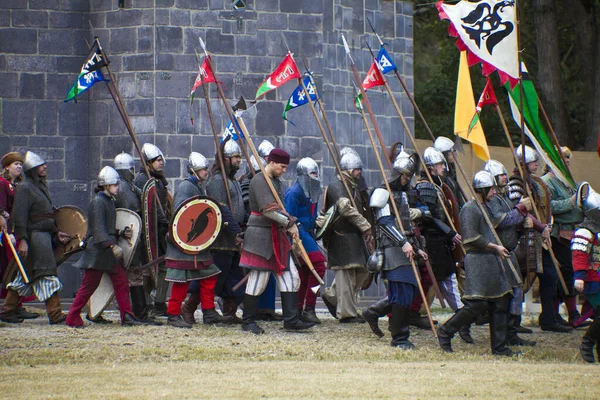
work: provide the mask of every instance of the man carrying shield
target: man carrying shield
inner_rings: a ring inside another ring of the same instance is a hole
[[[119,192],[119,174],[111,166],[106,166],[100,171],[97,181],[96,196],[91,200],[88,213],[89,223],[87,237],[87,245],[83,255],[77,263],[77,267],[86,269],[81,285],[69,311],[66,321],[67,325],[76,328],[84,327],[81,315],[81,311],[97,288],[105,272],[109,274],[115,293],[120,312],[122,325],[126,326],[143,325],[133,315],[129,298],[129,287],[126,273],[122,266],[123,250],[117,243],[118,236],[131,239],[132,231],[128,228],[119,233],[116,228],[116,209],[114,203],[114,196]]]
[[[199,297],[203,315],[203,324],[213,324],[221,321],[221,317],[214,308],[215,287],[217,283],[217,276],[221,271],[213,262],[212,254],[208,249],[192,254],[187,254],[174,244],[172,236],[167,244],[166,265],[167,269],[166,282],[173,282],[171,294],[168,303],[168,325],[180,328],[191,328],[192,324],[185,321],[181,315],[182,303],[187,295],[189,285],[193,281],[199,281]],[[189,157],[188,164],[189,177],[179,184],[175,191],[173,203],[173,214],[187,200],[196,196],[206,196],[206,192],[202,184],[208,177],[208,160],[198,152],[192,152]],[[202,229],[208,226],[207,214],[213,210],[209,210],[197,216],[187,236],[188,239],[199,235]],[[177,224],[181,221],[174,220],[172,224]]]
[[[163,171],[166,162],[162,151],[156,146],[150,143],[145,143],[142,148],[143,160],[148,166],[151,177],[156,180],[156,191],[160,206],[157,210],[158,249],[158,256],[165,255],[167,248],[166,237],[168,230],[170,215],[169,195],[167,187],[168,183]],[[165,281],[166,271],[165,262],[158,264],[158,273],[156,279],[156,295],[154,301],[154,315],[159,316],[167,316],[166,302],[167,294],[169,287],[169,283]],[[143,190],[146,183],[149,179],[142,169],[133,182],[140,190]]]
[[[2,315],[9,315],[15,311],[21,298],[34,294],[41,301],[45,302],[50,325],[64,323],[67,315],[62,312],[59,294],[62,284],[59,278],[53,251],[53,239],[65,244],[71,239],[68,234],[58,231],[54,218],[53,204],[46,181],[47,171],[47,164],[40,156],[28,150],[25,156],[23,167],[26,178],[24,182],[20,184],[16,192],[11,219],[14,224],[14,234],[18,242],[18,253],[28,273],[30,282],[26,284],[20,273],[7,287],[8,291],[2,310]]]

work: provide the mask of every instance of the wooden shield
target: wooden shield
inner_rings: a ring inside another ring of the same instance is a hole
[[[89,314],[92,320],[99,317],[102,313],[108,306],[114,298],[114,289],[110,277],[108,273],[104,273],[101,280],[99,285],[93,294],[90,298],[89,303]]]
[[[157,206],[158,198],[156,192],[156,182],[154,178],[150,178],[144,186],[142,196],[142,208],[144,235],[144,239],[145,243],[147,260],[151,261],[158,258],[158,233]]]
[[[131,263],[134,254],[138,246],[140,241],[142,224],[141,219],[137,213],[128,209],[120,208],[116,208],[116,226],[117,230],[122,231],[127,227],[132,230],[132,239],[127,239],[122,236],[118,238],[118,244],[123,250],[123,268],[128,269]]]
[[[57,265],[59,265],[68,259],[69,256],[83,250],[81,245],[86,236],[88,227],[88,222],[86,214],[80,209],[74,206],[63,206],[55,210],[54,217],[56,224],[59,230],[70,235],[72,238],[67,244],[58,243],[54,250],[54,254]]]
[[[170,231],[170,236],[174,244],[183,252],[187,254],[197,254],[206,249],[212,244],[219,234],[222,224],[222,214],[218,204],[215,200],[205,196],[194,196],[182,203],[178,208],[174,214],[173,220],[169,227]]]

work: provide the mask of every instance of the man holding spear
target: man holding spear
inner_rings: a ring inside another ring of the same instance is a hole
[[[314,326],[314,323],[301,322],[298,311],[298,292],[300,281],[296,266],[291,262],[290,255],[291,246],[287,234],[289,233],[295,240],[299,240],[298,228],[295,224],[296,219],[292,217],[281,207],[279,199],[283,198],[281,177],[285,172],[290,160],[289,154],[281,149],[275,148],[269,154],[264,172],[256,175],[250,183],[249,198],[251,212],[240,261],[240,265],[250,270],[245,292],[242,330],[262,335],[264,331],[256,322],[256,317],[259,297],[266,287],[271,273],[275,275],[280,289],[284,321],[284,329],[293,331],[304,330]],[[267,178],[275,189],[272,193]]]

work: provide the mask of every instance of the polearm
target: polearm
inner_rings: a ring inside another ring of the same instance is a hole
[[[432,268],[428,260],[425,260],[426,268],[427,272],[431,279],[433,283],[432,285],[434,289],[436,295],[440,302],[441,307],[446,309],[446,304],[445,304],[443,296],[436,279]],[[357,107],[359,113],[367,131],[370,137],[372,136],[372,132],[365,114],[363,110]],[[356,92],[360,92],[359,91],[353,81],[352,83]],[[392,202],[396,202],[392,198]]]
[[[140,157],[146,174],[149,179],[151,178],[150,172],[147,165],[144,161],[144,157],[140,147],[133,127],[124,105],[119,89],[115,82],[115,78],[109,66],[110,62],[99,41],[98,37],[95,37],[94,41],[96,42],[105,61],[105,67],[108,72],[109,77],[109,81],[106,83],[110,94],[113,99],[122,118],[128,132]]]
[[[432,131],[426,121],[425,118],[409,90],[404,80],[399,73],[397,68],[394,69],[395,74],[401,85],[405,93],[409,99],[424,125],[431,139],[435,142],[435,137]],[[381,46],[385,45],[384,44],[381,38],[374,28],[369,18],[367,18],[369,24],[373,32],[376,36]]]
[[[338,160],[339,158],[340,151],[335,138],[333,131],[329,122],[322,98],[318,95],[317,100],[318,104],[329,135],[330,140],[335,150]],[[309,70],[309,64],[304,56],[302,56],[303,63],[306,69]],[[310,80],[316,92],[316,85],[311,74],[309,74]]]
[[[423,158],[418,148],[415,140],[399,107],[388,83],[382,73],[381,76],[390,99],[402,123],[407,136],[411,142],[413,147],[421,159]],[[440,192],[436,190],[437,197],[439,202],[442,206],[444,213],[450,224],[450,226],[455,232],[459,233],[453,220],[451,217],[446,204]],[[437,186],[423,160],[422,161],[425,166],[423,169],[425,172],[428,179],[432,184]],[[367,44],[379,71],[381,71],[381,67],[377,59],[374,55],[368,43]],[[460,243],[460,249],[465,253],[464,249]]]
[[[394,70],[396,78],[400,81],[400,83],[407,97],[413,106],[417,113],[424,126],[433,143],[436,139],[420,108],[416,102],[407,85],[402,77],[399,73],[397,67]],[[367,18],[370,26],[373,32],[376,36],[381,46],[385,46],[381,38],[374,28],[369,18]],[[459,185],[458,187],[465,200],[467,197]],[[467,182],[469,180],[465,178]],[[458,159],[455,160],[458,162]]]
[[[560,157],[567,170],[571,176],[573,176],[571,170],[569,166],[566,162],[563,152],[561,150],[561,146],[558,140],[558,138],[555,132],[544,107],[541,101],[538,96],[538,103],[544,117],[546,121],[548,127],[551,133],[551,136],[556,147],[558,151]]]
[[[371,131],[367,130],[368,135],[381,173],[387,190],[390,196],[391,202],[396,218],[397,223],[403,235],[406,235],[402,222],[400,218],[400,214],[395,203],[392,191],[387,180],[385,171]],[[350,61],[354,78],[361,92],[363,99],[363,101],[368,111],[374,128],[377,132],[379,129],[368,98],[364,89],[354,62],[350,53],[349,47],[343,34],[341,35],[345,51]],[[420,281],[418,271],[415,263],[414,258],[410,258],[411,265],[419,290],[421,297],[423,301],[434,337],[437,337],[437,332],[432,318],[427,299]],[[387,156],[386,158],[391,169],[391,162]],[[381,150],[386,153],[384,145]]]
[[[334,165],[341,180],[352,206],[356,209],[357,207],[354,197],[346,181],[343,176],[341,167],[339,163],[339,151],[335,152],[332,148],[315,108],[311,100],[311,97],[305,84],[301,76],[298,80],[299,86],[301,86],[310,106],[311,112],[315,120],[326,146],[331,157],[334,163]],[[309,75],[312,86],[315,91],[317,99],[320,99],[320,95],[309,71],[308,75]],[[292,54],[288,47],[288,54]],[[284,37],[284,42],[287,48],[287,44]],[[333,137],[332,133],[329,134]]]
[[[11,241],[7,231],[4,227],[3,232],[4,236],[14,258],[17,264],[19,271],[21,274],[25,283],[29,285],[30,281],[27,274],[17,253]]]
[[[316,271],[300,239],[293,239],[299,249],[306,264],[313,275],[318,282],[321,288],[324,287],[325,283]],[[259,161],[258,164],[263,174],[273,196],[281,210],[286,211],[283,203],[274,187],[270,177],[266,172],[265,168]],[[250,149],[256,160],[259,160],[259,156],[251,137],[249,135],[243,119],[236,117],[236,122],[237,120],[245,136]]]
[[[528,197],[532,200],[531,202],[534,212],[535,217],[540,221],[541,221],[539,212],[533,198],[531,190],[527,181],[525,178],[523,166],[527,166],[525,163],[521,164],[517,158],[515,148],[502,112],[498,104],[496,104],[495,107],[506,137],[510,147],[514,162],[518,170],[520,175],[523,179],[524,186]],[[551,246],[547,246],[554,266],[556,270],[562,287],[566,293],[568,293],[567,286],[559,266],[559,262],[556,258]],[[524,144],[522,144],[522,155],[524,161],[525,151]]]
[[[218,160],[219,165],[222,173],[224,186],[228,203],[229,209],[233,212],[232,202],[230,193],[229,188],[228,176],[226,176],[226,172],[223,155],[221,149],[220,143],[219,142],[218,133],[214,119],[211,106],[210,104],[209,93],[202,71],[199,72],[200,76],[205,100],[208,114],[211,126],[213,132],[213,136],[216,148],[216,152]],[[200,60],[196,52],[197,63],[198,61],[199,68],[201,68]],[[205,57],[209,57],[208,54],[205,53]],[[218,85],[218,82],[215,84]]]
[[[221,100],[223,103],[226,111],[235,131],[238,136],[239,140],[239,144],[252,176],[256,175],[254,169],[252,166],[250,158],[248,154],[247,149],[243,140],[243,136],[240,131],[236,123],[236,118],[235,118],[230,106],[227,102],[227,100],[221,86],[218,84],[216,84],[217,91]],[[209,56],[208,63],[215,79],[218,83],[218,79],[212,66],[212,62]],[[200,44],[206,56],[208,54],[205,44],[201,37],[199,37]],[[256,160],[258,164],[260,164],[259,157]]]

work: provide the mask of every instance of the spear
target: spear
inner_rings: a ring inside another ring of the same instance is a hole
[[[367,131],[378,165],[391,200],[391,204],[396,218],[397,223],[403,235],[406,235],[392,191],[387,180],[385,170],[382,163],[381,158],[371,131],[368,129]],[[373,126],[377,132],[379,129],[368,98],[364,89],[354,62],[351,56],[349,47],[343,34],[341,36],[344,46],[345,51],[350,61],[355,81],[360,89],[364,103],[369,113]],[[411,265],[427,314],[434,335],[437,339],[437,332],[432,318],[427,299],[420,281],[418,271],[415,263],[414,258],[410,258]],[[391,160],[387,157],[385,157],[390,167],[390,171],[392,169]],[[382,143],[382,150],[385,155],[385,145]]]
[[[439,300],[442,308],[446,308],[443,296],[438,283],[436,279],[431,265],[428,260],[425,260],[426,269],[428,274],[432,280],[435,293]],[[366,129],[370,136],[372,136],[371,129],[368,122],[367,118],[362,108],[359,108],[357,103],[357,107],[359,114],[360,114]],[[360,93],[354,82],[352,81],[353,87],[354,85],[355,92]]]
[[[421,111],[409,90],[409,89],[401,75],[399,73],[397,67],[394,70],[396,76],[399,81],[405,93],[409,99],[424,125],[432,141],[435,141],[435,138]],[[381,46],[385,46],[381,38],[374,28],[369,18],[367,18],[369,24],[373,32],[376,36]]]
[[[496,104],[495,107],[499,117],[513,157],[513,161],[517,168],[521,177],[523,177],[525,189],[528,197],[533,200],[531,189],[525,177],[525,170],[527,169],[522,167],[525,163],[521,164],[517,158],[515,148],[502,112],[498,104]],[[559,266],[559,262],[556,258],[551,246],[547,246],[550,255],[558,275],[561,285],[566,293],[568,293],[567,286]],[[539,211],[534,201],[531,201],[535,217],[541,221]],[[525,152],[525,148],[522,144],[522,158],[524,161]]]
[[[332,129],[326,112],[322,98],[318,95],[317,100],[322,116],[329,134],[330,140],[334,148],[336,153],[339,157],[340,152]],[[309,70],[309,66],[308,62],[304,56],[302,56],[303,63],[306,69]],[[312,86],[316,89],[316,85],[313,79],[312,74],[309,74],[310,79]]]
[[[232,111],[230,106],[227,102],[225,95],[220,85],[216,84],[217,89],[219,96],[223,103],[228,116],[231,121],[238,138],[240,138],[239,143],[240,147],[248,165],[250,171],[253,177],[255,174],[254,169],[252,166],[247,150],[246,146],[243,140],[241,140],[243,137],[235,121],[237,120]],[[215,79],[218,83],[218,80],[213,68],[212,67],[212,62],[207,52],[205,44],[201,37],[199,37],[199,40],[204,53],[207,57],[208,63]],[[257,163],[260,164],[260,158],[256,158]]]
[[[417,146],[416,141],[411,133],[407,123],[399,107],[388,83],[383,74],[381,74],[382,80],[394,107],[403,125],[405,131],[418,155],[422,158],[422,156]],[[446,204],[440,192],[436,190],[438,200],[442,207],[452,229],[458,233],[458,231],[454,221],[451,217]],[[428,168],[425,166],[424,170],[429,181],[433,184],[437,186],[430,173]],[[367,41],[367,45],[377,67],[381,71],[381,67],[377,59],[374,55]],[[463,254],[464,250],[460,244]]]
[[[218,136],[218,130],[217,130],[213,115],[209,97],[209,92],[203,75],[200,71],[200,76],[204,95],[211,127],[213,132],[213,136],[216,148],[217,156],[220,168],[222,173],[223,181],[228,203],[229,209],[233,212],[231,196],[229,189],[229,184],[228,179],[225,168],[223,155],[221,149]],[[198,53],[196,51],[196,58],[200,69],[201,65]]]

